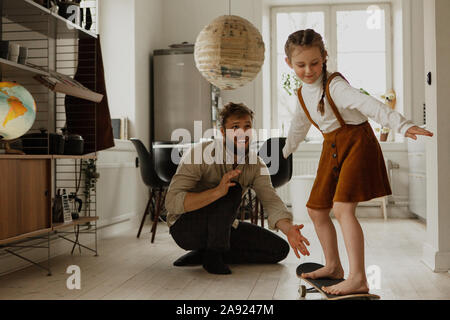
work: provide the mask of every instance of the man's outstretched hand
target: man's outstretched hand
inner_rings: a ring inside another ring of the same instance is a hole
[[[300,255],[299,252],[305,256],[309,256],[310,254],[307,248],[306,249],[306,245],[310,245],[309,241],[302,235],[300,231],[304,226],[303,224],[301,225],[292,225],[289,230],[287,235],[289,244],[290,244],[293,249],[296,256],[300,259]]]

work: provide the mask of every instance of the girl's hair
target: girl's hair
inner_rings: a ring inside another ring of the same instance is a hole
[[[323,87],[323,91],[321,99],[318,105],[318,110],[323,116],[324,112],[324,101],[327,79],[327,58],[328,54],[325,48],[325,46],[321,35],[312,29],[308,29],[304,30],[300,30],[290,34],[285,44],[285,53],[290,62],[292,53],[295,47],[298,46],[312,48],[310,47],[315,47],[319,48],[321,55],[324,60],[323,67],[323,78],[322,83]]]

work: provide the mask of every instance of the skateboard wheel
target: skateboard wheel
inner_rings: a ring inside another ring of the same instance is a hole
[[[299,289],[298,291],[301,297],[304,298],[306,296],[307,290],[305,285],[300,285]]]

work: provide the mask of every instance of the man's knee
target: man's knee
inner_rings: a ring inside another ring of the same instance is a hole
[[[271,254],[267,255],[271,257],[269,262],[273,263],[277,263],[285,259],[288,255],[290,250],[290,246],[288,242],[282,238],[277,235],[274,234],[274,238],[273,238]]]
[[[280,246],[280,250],[278,258],[279,259],[275,262],[278,262],[285,259],[289,253],[290,249],[289,243],[282,239],[281,245]]]
[[[169,229],[169,233],[172,237],[176,244],[181,248],[185,250],[196,250],[205,248],[206,244],[206,235],[200,230],[195,230],[189,225],[182,222],[181,218],[172,225]]]

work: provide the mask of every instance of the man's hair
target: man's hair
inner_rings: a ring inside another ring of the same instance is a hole
[[[235,116],[242,117],[248,115],[250,116],[253,122],[253,118],[254,112],[244,104],[242,103],[236,103],[230,102],[224,106],[221,110],[219,114],[220,123],[223,129],[224,128],[225,130],[225,124],[227,120],[230,116]]]

